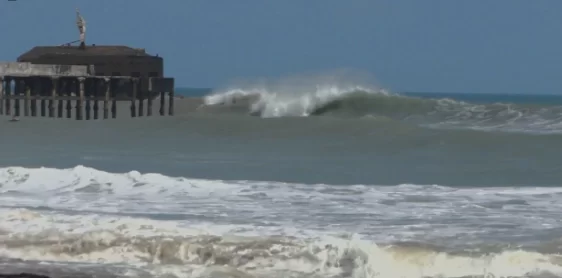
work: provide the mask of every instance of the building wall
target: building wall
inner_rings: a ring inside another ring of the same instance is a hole
[[[23,75],[21,76],[34,75],[52,75],[75,76],[84,76],[88,75],[88,67],[83,65],[72,65],[50,64],[33,64],[25,62],[0,62],[0,76],[7,75],[14,76]]]
[[[94,75],[103,76],[126,76],[149,77],[163,77],[163,60],[161,57],[149,56],[111,56],[107,55],[91,56],[75,56],[53,55],[44,55],[36,59],[28,60],[24,62],[30,62],[34,64],[48,64],[71,65],[94,65]]]

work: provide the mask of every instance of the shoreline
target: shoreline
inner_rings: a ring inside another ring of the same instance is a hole
[[[43,275],[36,274],[23,272],[22,273],[14,274],[0,274],[0,278],[51,278],[51,277]]]
[[[75,267],[68,265],[63,265],[58,264],[48,265],[38,261],[27,261],[20,259],[1,259],[4,261],[0,265],[0,278],[113,278],[126,277],[123,275],[119,275],[109,269],[95,265],[87,266],[79,266]],[[142,275],[138,275],[139,277],[143,277]]]

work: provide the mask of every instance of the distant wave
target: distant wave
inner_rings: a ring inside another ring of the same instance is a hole
[[[217,105],[234,104],[240,101],[250,101],[249,110],[250,114],[266,118],[279,117],[300,117],[314,115],[318,110],[330,105],[336,101],[342,100],[354,95],[361,94],[367,95],[378,94],[388,95],[389,93],[383,90],[376,91],[358,86],[342,87],[331,85],[317,86],[314,92],[299,94],[299,92],[289,93],[273,93],[263,90],[248,90],[236,89],[227,91],[223,93],[213,94],[205,97],[205,105]]]
[[[249,102],[248,110],[250,114],[266,118],[277,117],[297,117],[308,116],[317,109],[337,99],[341,99],[350,94],[357,92],[383,94],[388,93],[369,82],[373,78],[365,77],[361,74],[343,70],[332,73],[326,73],[318,75],[301,75],[268,82],[252,82],[247,85],[235,85],[228,89],[205,96],[205,105],[217,105],[234,104],[240,100]]]
[[[205,97],[205,105],[209,107],[221,106],[225,109],[234,108],[231,112],[248,114],[265,118],[322,116],[362,118],[367,117],[386,118],[390,120],[401,121],[427,127],[442,128],[465,128],[483,130],[496,130],[547,133],[562,133],[562,106],[547,106],[503,103],[477,104],[445,98],[441,99],[433,99],[399,95],[384,90],[372,89],[359,86],[341,86],[329,84],[315,87],[312,91],[286,93],[272,92],[266,89],[255,89],[249,90],[235,89],[213,94]]]

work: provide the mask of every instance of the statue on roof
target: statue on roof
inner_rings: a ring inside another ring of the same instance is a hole
[[[81,16],[78,8],[76,8],[77,19],[76,23],[79,31],[80,33],[80,48],[85,48],[85,40],[86,26],[86,22],[82,16]]]

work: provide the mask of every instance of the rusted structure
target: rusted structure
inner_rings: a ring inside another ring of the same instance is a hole
[[[174,115],[174,79],[164,77],[162,57],[147,54],[145,50],[126,46],[104,45],[96,45],[86,46],[85,41],[85,22],[77,10],[77,23],[80,34],[80,46],[68,44],[60,46],[37,46],[19,56],[16,62],[0,63],[0,115],[26,116],[70,117],[75,114],[76,119],[99,119],[100,103],[103,103],[103,118],[108,119],[110,110],[113,119],[117,114],[116,101],[131,101],[131,117],[144,116],[146,100],[146,116],[151,116],[154,98],[160,97],[159,115]],[[167,93],[169,100],[167,106],[164,99]]]

